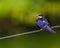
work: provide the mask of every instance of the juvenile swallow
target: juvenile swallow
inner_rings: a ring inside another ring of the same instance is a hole
[[[51,27],[48,21],[42,14],[38,14],[37,17],[36,24],[43,29],[48,31],[54,34],[56,34],[56,33]]]

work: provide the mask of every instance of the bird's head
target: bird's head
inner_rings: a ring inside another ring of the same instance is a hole
[[[43,15],[42,14],[39,14],[38,13],[37,18],[42,19],[43,17]]]

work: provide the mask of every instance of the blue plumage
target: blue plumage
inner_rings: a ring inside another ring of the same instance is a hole
[[[37,17],[36,24],[43,29],[55,34],[56,32],[53,30],[52,29],[50,26],[50,25],[47,20],[43,15],[39,14]]]

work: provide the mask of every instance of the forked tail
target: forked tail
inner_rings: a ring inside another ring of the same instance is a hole
[[[45,26],[44,29],[54,34],[56,34],[56,33],[51,27],[47,26]]]

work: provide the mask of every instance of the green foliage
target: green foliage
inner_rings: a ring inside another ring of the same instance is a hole
[[[0,16],[1,20],[0,21],[1,21],[0,25],[1,27],[1,24],[3,24],[2,27],[4,27],[0,29],[3,30],[1,32],[2,34],[6,34],[3,32],[8,32],[8,33],[12,32],[16,32],[17,31],[18,32],[22,30],[29,30],[29,29],[32,30],[31,28],[35,29],[33,28],[34,26],[36,30],[36,16],[38,13],[42,13],[46,18],[47,16],[47,18],[51,24],[52,25],[56,25],[60,24],[59,19],[60,21],[59,17],[60,19],[60,3],[58,2],[49,2],[46,0],[4,0],[0,2]],[[2,23],[2,22],[3,22],[4,23]],[[8,29],[8,27],[9,27],[9,28]],[[24,28],[25,29],[23,29],[23,28]],[[19,31],[19,29],[20,29],[20,30]],[[9,32],[9,30],[10,30],[10,31]]]
[[[48,20],[51,25],[56,25],[60,24],[60,0],[0,0],[0,38],[1,36],[5,36],[9,35],[23,32],[28,31],[39,29],[41,28],[37,27],[36,22],[36,16],[38,13],[42,13]],[[54,30],[58,33],[55,35],[53,35],[49,33],[46,31],[47,32],[44,31],[34,34],[27,35],[14,38],[12,38],[4,40],[0,40],[1,41],[0,44],[0,48],[60,48],[60,29],[56,29]]]
[[[52,3],[56,2],[60,2],[60,0],[46,0],[46,1],[50,2],[54,2]]]

